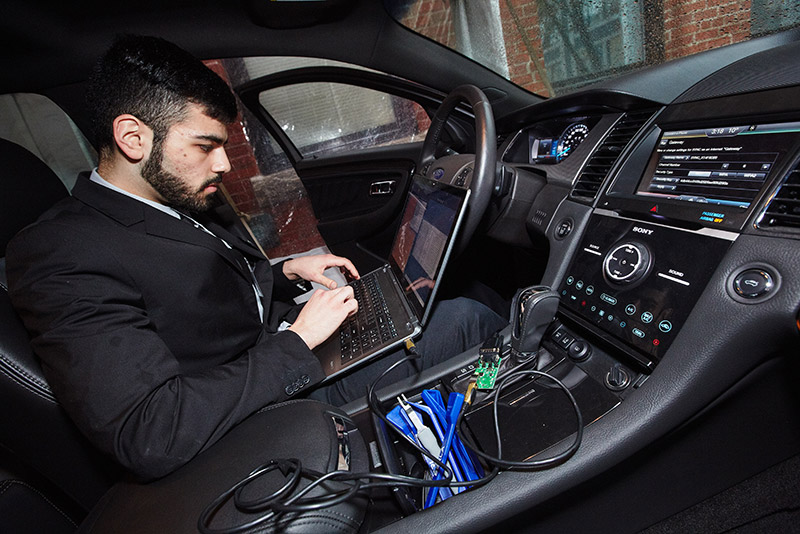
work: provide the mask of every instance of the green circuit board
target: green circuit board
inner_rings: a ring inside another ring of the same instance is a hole
[[[474,374],[477,378],[476,385],[478,389],[489,390],[494,388],[502,359],[499,355],[496,354],[488,357],[482,354]]]

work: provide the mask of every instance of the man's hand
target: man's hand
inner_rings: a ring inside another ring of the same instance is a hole
[[[324,254],[322,255],[316,255],[302,256],[288,260],[283,265],[282,269],[285,276],[290,280],[296,280],[299,278],[312,282],[316,282],[330,289],[336,289],[337,283],[323,274],[326,269],[333,267],[343,268],[352,278],[357,279],[360,277],[358,272],[353,264],[348,259],[330,254]]]
[[[288,328],[300,336],[311,350],[324,341],[334,333],[348,316],[355,313],[359,306],[353,295],[353,290],[349,285],[337,289],[327,290],[317,289],[302,309],[296,321]]]

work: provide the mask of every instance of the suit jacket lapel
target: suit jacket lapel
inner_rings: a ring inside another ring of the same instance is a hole
[[[185,222],[135,199],[122,194],[95,183],[82,176],[80,176],[72,191],[74,197],[120,223],[134,230],[139,230],[151,235],[204,247],[217,253],[239,272],[249,280],[251,276],[247,268],[231,250],[227,248],[221,240]],[[233,246],[239,246],[239,239],[226,232],[236,243],[228,242]],[[262,256],[256,251],[257,257]],[[220,225],[214,231],[218,228],[224,230]]]

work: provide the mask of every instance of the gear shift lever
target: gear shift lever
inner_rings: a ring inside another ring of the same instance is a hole
[[[512,332],[511,343],[511,354],[518,363],[523,363],[531,359],[537,352],[542,338],[548,326],[554,318],[558,307],[559,299],[558,294],[546,286],[531,286],[518,291],[512,302],[511,309]]]

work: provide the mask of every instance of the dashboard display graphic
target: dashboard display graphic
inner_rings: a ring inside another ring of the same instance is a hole
[[[568,157],[581,143],[587,136],[589,132],[589,126],[582,122],[577,122],[570,125],[556,138],[548,138],[531,135],[529,140],[530,150],[529,162],[533,163],[557,163]]]
[[[783,157],[800,139],[800,121],[791,123],[745,125],[725,127],[663,131],[646,173],[637,191],[638,195],[709,205],[709,209],[701,215],[700,220],[713,223],[725,214],[717,215],[712,206],[732,207],[746,210],[756,198],[770,175]]]
[[[696,233],[622,218],[593,215],[563,282],[558,289],[562,307],[577,315],[589,325],[616,339],[653,361],[658,361],[668,349],[730,245],[730,241]]]

